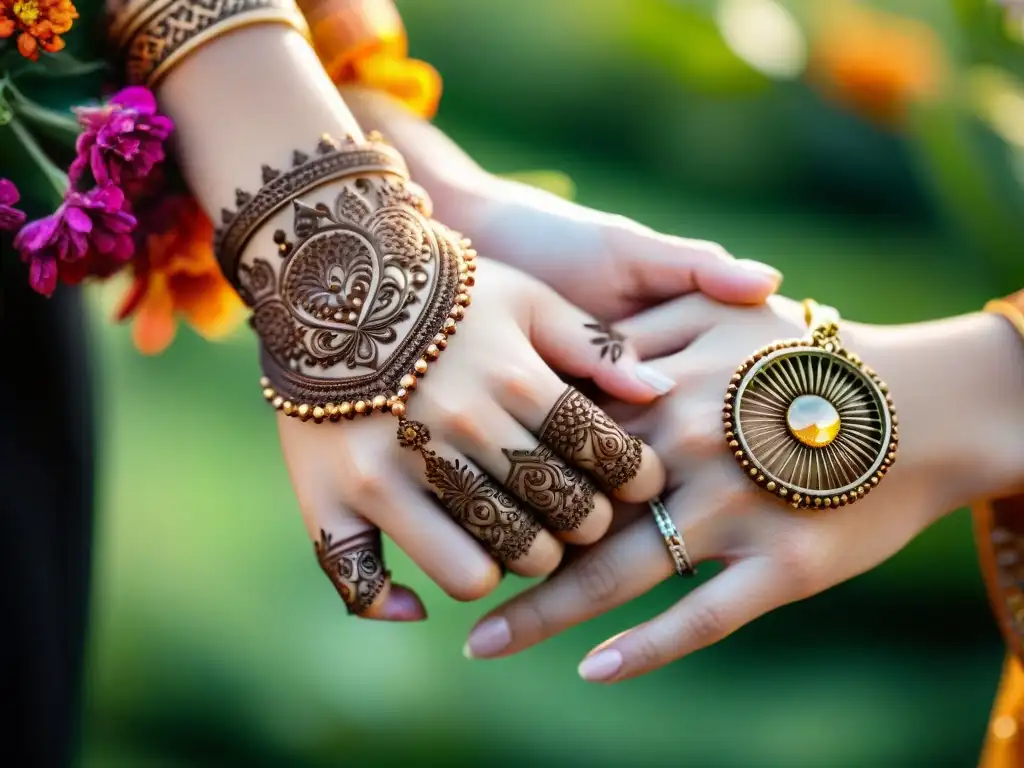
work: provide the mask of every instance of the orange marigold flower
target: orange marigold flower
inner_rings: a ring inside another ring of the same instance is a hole
[[[40,49],[49,53],[56,53],[64,48],[65,42],[61,36],[70,30],[75,19],[79,18],[78,12],[71,0],[0,0],[0,38],[9,38],[18,32],[17,47],[20,55],[34,61],[39,59]]]
[[[168,347],[176,335],[178,314],[206,339],[219,339],[234,329],[244,315],[242,302],[222,274],[213,251],[213,228],[211,222],[191,197],[169,197],[148,219],[160,224],[151,230],[133,261],[135,276],[116,316],[121,321],[133,316],[133,339],[138,349],[145,354],[158,354]]]
[[[809,71],[811,79],[820,85],[826,94],[874,121],[889,126],[900,124],[912,104],[934,99],[940,94],[947,68],[947,61],[942,42],[936,32],[923,22],[845,2],[823,4],[819,28],[813,45]]]

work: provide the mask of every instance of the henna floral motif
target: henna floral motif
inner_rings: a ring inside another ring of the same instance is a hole
[[[262,337],[263,397],[287,414],[320,421],[376,411],[402,410],[410,388],[400,384],[407,376],[420,376],[444,348],[469,303],[476,265],[469,243],[429,218],[430,201],[422,190],[407,180],[403,162],[397,152],[373,139],[367,144],[322,138],[313,156],[296,151],[290,170],[263,167],[264,186],[255,194],[236,191],[237,212],[225,210],[217,237],[218,258],[254,312],[253,325]]]
[[[608,323],[601,321],[584,324],[585,328],[594,332],[595,336],[591,340],[591,345],[600,346],[600,359],[609,356],[612,363],[617,363],[624,351],[625,336],[616,330]]]
[[[618,488],[631,480],[638,472],[641,460],[641,441],[625,432],[588,398],[572,387],[568,387],[550,411],[541,429],[540,438],[566,461],[587,471],[611,488]]]
[[[334,542],[330,533],[320,530],[320,540],[314,543],[316,557],[321,567],[334,585],[350,613],[361,614],[371,606],[386,584],[389,574],[384,568],[381,556],[381,541],[379,532],[368,532]]]
[[[477,474],[458,460],[453,461],[440,457],[425,446],[429,439],[429,431],[422,423],[402,419],[399,424],[398,436],[401,444],[420,451],[425,463],[426,478],[443,504],[458,523],[482,543],[497,560],[506,562],[516,560],[527,554],[541,527],[513,497],[484,474]]]
[[[579,528],[594,508],[594,484],[581,472],[566,465],[545,445],[540,445],[532,450],[503,450],[512,465],[504,486],[544,516],[550,529],[557,531],[573,531]]]

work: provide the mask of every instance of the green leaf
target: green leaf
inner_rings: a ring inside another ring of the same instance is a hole
[[[19,80],[32,77],[55,78],[69,78],[86,76],[101,72],[107,69],[107,65],[103,60],[87,61],[81,61],[65,51],[60,53],[41,56],[36,65],[22,71],[17,76]]]
[[[27,98],[9,82],[5,87],[10,96],[10,105],[17,117],[38,131],[40,135],[51,139],[69,148],[73,148],[82,129],[70,112],[52,109],[43,106]]]
[[[26,159],[34,165],[34,173],[43,183],[43,195],[47,204],[54,208],[60,205],[64,198],[68,187],[68,178],[50,159],[42,149],[26,126],[16,116],[5,128],[17,143],[12,148],[14,152],[22,152]],[[8,139],[4,137],[5,145]]]

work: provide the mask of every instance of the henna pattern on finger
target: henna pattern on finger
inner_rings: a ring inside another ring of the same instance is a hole
[[[368,610],[385,586],[390,574],[385,570],[381,555],[381,537],[379,531],[366,532],[338,541],[333,540],[331,534],[321,529],[320,540],[314,543],[315,553],[320,566],[330,579],[344,602],[350,614],[361,614]]]
[[[531,450],[503,450],[511,465],[510,471],[504,486],[544,516],[549,529],[556,531],[576,531],[594,509],[595,487],[583,472],[568,466],[555,456],[550,448],[542,444]]]
[[[600,358],[610,357],[611,364],[617,363],[624,351],[625,336],[613,328],[609,323],[602,321],[597,321],[584,324],[585,328],[594,332],[595,334],[590,343],[601,347]]]
[[[540,432],[540,439],[567,461],[589,472],[612,489],[618,488],[630,481],[639,471],[642,448],[641,440],[626,433],[586,396],[570,386],[558,399],[546,418]]]
[[[503,562],[514,561],[526,555],[541,529],[540,524],[527,513],[515,499],[485,474],[477,474],[457,459],[453,461],[440,457],[426,446],[430,438],[429,430],[421,423],[404,419],[399,422],[398,439],[403,446],[419,451],[425,462],[426,479],[451,515],[460,525],[481,542],[496,559]]]

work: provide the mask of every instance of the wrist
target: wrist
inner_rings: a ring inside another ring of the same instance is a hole
[[[847,324],[845,336],[851,348],[863,357],[887,382],[898,412],[900,433],[900,455],[896,467],[901,475],[922,485],[928,497],[927,505],[937,516],[981,498],[997,497],[1011,493],[1024,485],[1024,344],[1007,321],[994,315],[978,313],[934,322],[888,327]]]

